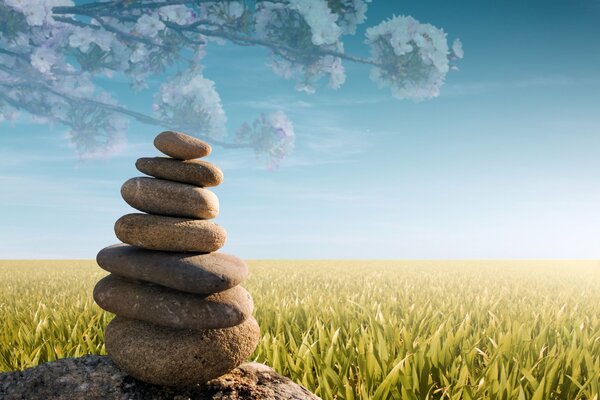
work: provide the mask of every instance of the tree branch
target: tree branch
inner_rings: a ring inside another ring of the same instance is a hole
[[[102,27],[91,24],[64,17],[54,17],[55,20],[61,22],[73,25],[79,27],[85,27],[90,28],[96,30],[101,30],[101,27],[107,31],[111,32],[120,37],[127,42],[137,42],[146,44],[146,45],[159,47],[164,49],[165,47],[163,45],[154,42],[143,37],[139,37],[120,30],[112,26],[107,23],[99,16],[93,13],[89,13],[85,14],[80,14],[90,17],[97,21]]]
[[[129,4],[117,1],[93,3],[79,6],[53,7],[53,12],[57,14],[66,14],[81,15],[96,19],[101,24],[108,30],[125,38],[142,42],[151,45],[159,46],[158,44],[145,42],[137,37],[121,31],[103,22],[102,16],[109,15],[122,21],[125,17],[114,12],[135,9],[154,9],[169,5],[184,4],[213,3],[219,0],[172,0],[170,1],[146,3],[140,2]],[[183,36],[182,31],[195,33],[210,37],[216,37],[227,40],[240,45],[255,45],[268,48],[280,55],[284,53],[296,54],[298,58],[302,55],[302,51],[279,43],[275,43],[251,36],[238,34],[221,29],[208,29],[201,27],[211,23],[208,21],[198,21],[188,25],[179,25],[169,21],[161,20],[167,27]],[[384,66],[370,59],[351,55],[337,51],[315,46],[314,55],[329,55],[353,62],[380,67]],[[68,19],[60,21],[70,23]]]
[[[169,0],[158,2],[151,1],[151,2],[140,1],[134,2],[127,2],[120,0],[114,0],[112,1],[91,3],[75,6],[60,6],[52,8],[52,12],[58,14],[75,14],[92,11],[98,9],[102,11],[106,10],[108,14],[117,10],[153,9],[171,5],[190,4],[195,5],[203,3],[218,3],[224,0]]]
[[[37,91],[43,90],[67,101],[72,106],[77,106],[86,105],[99,108],[111,112],[129,116],[142,123],[150,125],[159,126],[169,129],[173,129],[173,124],[169,121],[158,119],[148,115],[127,109],[118,105],[114,105],[91,99],[75,97],[59,91],[54,88],[42,83],[31,83],[7,84],[0,82],[0,86],[13,88],[17,87],[23,89]],[[243,148],[253,148],[255,147],[251,144],[224,142],[202,134],[195,133],[196,136],[213,144],[221,147],[230,149]],[[14,100],[4,95],[2,97],[10,101],[11,105],[16,108],[23,107]],[[68,121],[58,121],[69,125]],[[5,70],[1,64],[0,69]]]
[[[199,33],[211,37],[217,37],[231,41],[238,44],[252,45],[256,45],[269,48],[277,53],[285,52],[294,54],[301,55],[302,51],[281,44],[270,42],[262,39],[249,36],[245,36],[221,30],[214,30],[201,28],[201,24],[197,23],[186,25],[180,25],[169,23],[169,27],[174,30],[179,29],[186,31]],[[382,67],[382,64],[378,63],[373,60],[350,55],[332,50],[328,50],[315,46],[315,53],[319,55],[329,55],[350,61],[364,64]]]
[[[28,59],[27,55],[25,54],[13,52],[13,51],[5,49],[1,47],[0,48],[0,53],[12,56],[26,60]]]

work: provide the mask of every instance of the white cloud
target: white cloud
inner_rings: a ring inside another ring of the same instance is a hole
[[[332,96],[318,95],[310,98],[310,100],[300,100],[295,97],[289,96],[271,97],[263,99],[243,100],[229,102],[228,105],[236,105],[264,111],[277,110],[282,110],[292,112],[296,111],[300,109],[330,107],[337,107],[360,106],[371,104],[376,104],[395,100],[389,97],[377,96],[354,97]]]
[[[288,97],[272,98],[273,97],[266,99],[233,101],[227,104],[230,105],[237,105],[254,109],[265,111],[265,112],[273,110],[286,110],[302,108],[309,108],[314,107],[314,103],[302,100],[298,100],[293,98]]]
[[[536,76],[524,79],[504,82],[498,81],[489,81],[447,84],[442,88],[441,97],[477,95],[499,90],[512,89],[526,89],[540,87],[566,87],[595,86],[600,85],[600,78],[591,77],[585,78],[557,75],[552,76]]]

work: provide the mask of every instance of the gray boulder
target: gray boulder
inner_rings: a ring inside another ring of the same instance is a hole
[[[4,373],[0,373],[0,400],[56,400],[60,399],[111,400],[222,400],[226,399],[239,400],[285,400],[320,400],[317,396],[266,366],[258,363],[246,363],[231,372],[204,385],[186,388],[177,388],[152,385],[136,380],[118,369],[107,356],[88,355],[83,357],[62,359],[22,371]]]

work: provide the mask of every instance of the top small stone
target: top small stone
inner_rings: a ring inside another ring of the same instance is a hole
[[[154,146],[163,153],[173,158],[181,160],[189,160],[203,157],[209,155],[211,152],[211,146],[207,143],[194,137],[181,133],[170,131],[165,131],[156,136],[154,142]]]

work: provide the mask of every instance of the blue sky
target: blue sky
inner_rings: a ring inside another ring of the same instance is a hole
[[[367,54],[362,41],[365,28],[393,15],[405,14],[445,29],[450,39],[461,38],[466,52],[459,71],[450,74],[439,98],[422,102],[400,101],[368,79],[368,67],[346,63],[347,82],[339,91],[321,87],[314,96],[294,91],[294,83],[275,76],[266,65],[267,53],[261,49],[211,45],[207,51],[205,75],[216,82],[233,133],[243,121],[252,120],[260,113],[282,109],[292,118],[297,136],[296,151],[279,170],[271,172],[262,169],[249,152],[215,148],[209,159],[223,168],[225,184],[214,189],[221,201],[221,215],[215,220],[226,228],[230,237],[223,251],[247,258],[438,258],[600,258],[600,28],[600,4],[596,1],[472,1],[450,2],[414,0],[398,2],[374,0],[367,15],[368,21],[346,45],[347,53]],[[109,160],[79,163],[64,138],[65,127],[32,124],[25,118],[12,123],[0,122],[0,258],[92,258],[104,246],[117,243],[112,227],[118,217],[133,210],[119,197],[121,183],[138,174],[133,164],[138,157],[158,155],[151,143],[159,128],[131,123],[126,152]],[[126,83],[110,82],[110,89],[130,107],[148,110],[152,91],[132,94]]]

